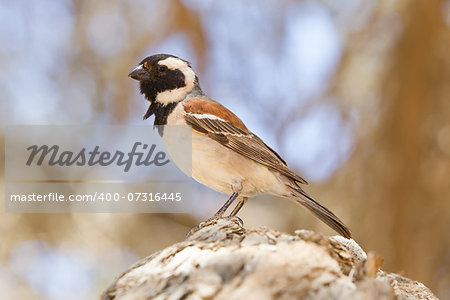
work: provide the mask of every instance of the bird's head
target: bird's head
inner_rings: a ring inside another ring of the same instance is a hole
[[[156,54],[148,57],[142,60],[138,66],[130,72],[128,76],[140,82],[140,90],[151,104],[166,106],[183,100],[194,88],[198,87],[198,79],[189,62],[172,55],[162,54]]]

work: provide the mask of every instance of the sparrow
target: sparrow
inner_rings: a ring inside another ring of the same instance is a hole
[[[144,120],[154,115],[154,125],[187,125],[192,131],[192,177],[197,181],[216,191],[230,195],[230,197],[211,219],[222,218],[225,212],[237,198],[239,201],[228,217],[235,217],[249,197],[261,194],[269,194],[293,200],[302,205],[326,224],[344,237],[351,238],[351,233],[347,226],[334,214],[307,194],[300,186],[308,183],[289,169],[287,164],[282,157],[248,129],[242,121],[227,108],[208,97],[200,88],[199,79],[188,61],[169,54],[157,54],[145,58],[129,73],[129,77],[139,81],[140,91],[149,103],[148,109],[144,116]]]

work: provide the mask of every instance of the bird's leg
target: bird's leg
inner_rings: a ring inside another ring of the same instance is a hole
[[[246,202],[247,202],[248,198],[249,197],[244,197],[240,198],[238,203],[230,214],[229,216],[225,217],[230,219],[232,218],[236,218],[239,222],[242,227],[243,227],[244,224],[241,218],[238,217],[237,214]]]
[[[230,214],[227,218],[237,218],[240,223],[242,227],[243,225],[243,220],[238,217],[237,216],[237,214],[246,202],[247,202],[248,198],[249,197],[244,197],[240,198],[238,203]]]
[[[249,197],[242,197],[239,201],[235,208],[233,210],[230,214],[229,217],[233,217],[237,215],[237,214],[246,202],[247,202],[248,198]]]
[[[218,219],[222,217],[225,212],[238,196],[239,194],[239,192],[234,192],[221,208],[219,209],[211,219]]]
[[[239,195],[240,193],[240,189],[239,191],[235,191],[225,203],[214,215],[214,216],[203,222],[189,231],[186,237],[188,237],[199,230],[206,225],[209,224],[215,220],[222,218],[225,212]],[[242,220],[236,216],[232,215],[235,211],[236,214],[242,206],[243,204],[240,203],[244,200],[240,200],[240,201],[229,216],[225,218],[237,218],[241,225],[242,227],[243,223]],[[246,199],[244,202],[245,203]]]

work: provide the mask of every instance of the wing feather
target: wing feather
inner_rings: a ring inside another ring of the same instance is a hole
[[[185,118],[186,122],[195,130],[204,134],[228,148],[252,160],[284,175],[296,182],[306,184],[307,182],[296,174],[289,170],[285,161],[272,149],[268,146],[258,137],[254,134],[243,130],[226,121],[219,118],[215,118],[199,117],[192,113],[186,113]]]

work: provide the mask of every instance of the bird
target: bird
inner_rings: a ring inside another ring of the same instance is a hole
[[[231,196],[211,219],[223,218],[226,211],[237,198],[239,200],[228,217],[237,217],[237,214],[250,197],[262,194],[268,194],[293,200],[303,206],[343,237],[352,238],[351,231],[337,216],[310,196],[303,190],[302,185],[308,184],[305,180],[289,169],[284,159],[261,139],[249,130],[237,116],[223,105],[208,97],[200,87],[198,76],[188,61],[170,54],[156,54],[144,58],[127,76],[139,82],[140,91],[148,101],[149,106],[144,116],[144,120],[154,115],[154,125],[186,125],[192,132],[192,177],[200,183],[214,190]],[[160,131],[164,138],[164,133]]]

